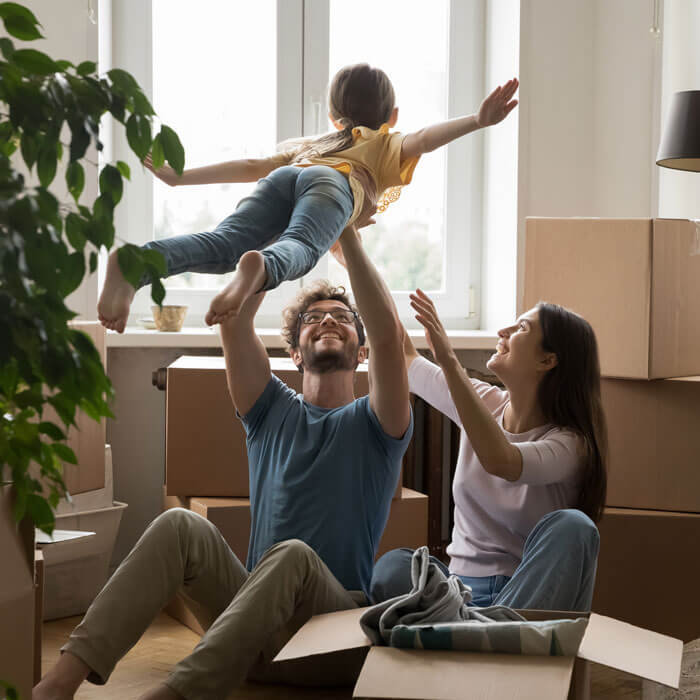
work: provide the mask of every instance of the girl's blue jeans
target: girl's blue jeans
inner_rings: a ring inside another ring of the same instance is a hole
[[[273,289],[286,280],[298,279],[311,270],[339,237],[352,214],[354,201],[347,177],[328,166],[312,166],[308,167],[282,166],[258,182],[252,194],[241,200],[233,214],[224,219],[213,231],[172,237],[147,243],[144,248],[158,250],[165,258],[169,277],[186,271],[221,274],[234,270],[241,256],[249,250],[262,250],[267,278],[263,290]]]
[[[511,577],[500,575],[481,577],[459,576],[461,580],[472,588],[473,598],[470,605],[481,607],[504,605],[512,608],[575,611],[589,611],[591,607],[599,546],[598,530],[590,518],[580,511],[569,509],[550,512],[539,521],[525,542],[522,561]],[[370,587],[370,599],[374,604],[409,592],[411,588],[410,567],[413,550],[405,548],[390,551],[381,557],[375,565]],[[446,575],[450,575],[447,566],[433,556],[431,559]]]

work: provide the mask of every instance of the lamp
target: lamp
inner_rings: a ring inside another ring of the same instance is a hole
[[[675,93],[672,98],[669,116],[659,147],[656,161],[657,165],[674,169],[700,172],[700,90],[689,90]]]

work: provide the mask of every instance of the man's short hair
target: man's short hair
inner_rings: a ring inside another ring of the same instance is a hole
[[[317,281],[301,289],[294,301],[282,311],[283,321],[282,336],[286,343],[288,352],[298,348],[301,325],[300,315],[304,313],[310,305],[319,301],[334,300],[340,301],[350,309],[356,312],[355,323],[360,346],[365,345],[365,334],[363,325],[343,286],[334,286],[327,280],[317,280]]]

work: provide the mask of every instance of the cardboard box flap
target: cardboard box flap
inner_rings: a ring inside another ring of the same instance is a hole
[[[366,637],[359,624],[360,618],[367,608],[363,607],[314,616],[301,627],[276,656],[274,661],[283,661],[298,658],[369,646],[372,642]]]
[[[628,624],[608,617],[592,613],[578,653],[579,657],[598,663],[676,688],[679,684],[683,646],[682,641]]]
[[[371,647],[353,693],[353,697],[374,698],[403,698],[419,700],[462,700],[469,698],[484,700],[562,700],[568,696],[574,661],[573,657],[540,657],[505,654],[470,653],[459,651],[431,651],[385,647]]]

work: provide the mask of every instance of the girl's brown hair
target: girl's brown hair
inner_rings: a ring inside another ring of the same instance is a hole
[[[560,427],[571,429],[583,438],[585,449],[585,463],[577,508],[585,513],[596,523],[602,516],[607,486],[606,464],[607,460],[607,429],[601,400],[599,359],[596,337],[590,324],[580,316],[558,305],[542,302],[537,305],[543,337],[542,344],[544,351],[556,354],[558,364],[545,374],[538,388],[538,399],[540,407],[548,421]]]
[[[353,142],[352,129],[358,126],[364,126],[376,130],[390,119],[395,105],[395,95],[393,87],[387,75],[380,69],[372,67],[365,63],[343,67],[333,78],[329,88],[329,112],[333,119],[343,127],[341,130],[313,138],[289,143],[292,147],[295,143],[299,149],[291,162],[297,162],[305,158],[325,156],[348,148]]]

